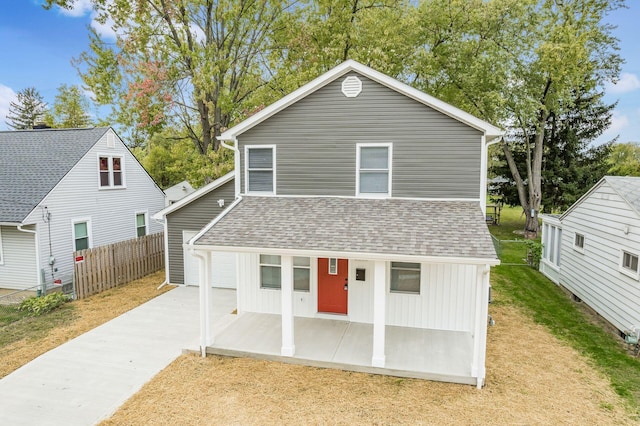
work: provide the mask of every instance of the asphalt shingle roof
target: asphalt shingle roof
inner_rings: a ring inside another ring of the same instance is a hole
[[[90,128],[88,129],[50,129],[0,132],[0,222],[13,223],[21,223],[32,210],[104,134],[109,128]]]
[[[412,200],[402,199],[369,199],[328,197],[324,198],[302,197],[267,197],[247,196],[194,243],[198,245],[212,245],[228,247],[246,247],[388,254],[415,256],[455,257],[485,259],[498,259],[484,218],[477,202]]]
[[[605,176],[605,179],[618,194],[626,200],[636,211],[640,213],[640,177]]]

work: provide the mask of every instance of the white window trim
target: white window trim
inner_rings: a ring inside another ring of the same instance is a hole
[[[2,231],[0,226],[0,265],[4,265],[4,259],[3,246]]]
[[[356,197],[375,198],[384,198],[392,196],[392,180],[393,156],[392,152],[393,148],[393,143],[356,143]],[[388,147],[388,193],[360,193],[360,173],[361,151],[363,147]]]
[[[544,240],[544,253],[541,260],[553,269],[559,271],[560,267],[561,245],[562,243],[561,239],[562,227],[554,224],[545,223],[543,229],[544,237],[543,242]],[[554,240],[551,242],[551,228],[555,228],[554,236]],[[552,245],[554,249],[553,254],[554,259],[551,258],[550,251]]]
[[[278,267],[282,270],[282,255],[275,255],[280,257],[280,264],[276,264],[264,263],[261,262],[260,255],[263,254],[268,255],[272,255],[270,254],[262,253],[258,254],[258,264],[259,290],[276,291],[280,291],[282,287],[282,274],[281,276],[280,287],[267,287],[263,286],[262,279],[262,275],[261,270],[262,266],[274,267]]]
[[[328,261],[328,275],[338,275],[339,266],[339,262],[337,258],[329,258]],[[332,267],[331,269],[332,260],[335,260],[335,270],[336,271],[332,272]]]
[[[98,174],[98,178],[97,182],[99,190],[115,190],[126,189],[126,172],[125,157],[123,154],[103,153],[97,153]],[[100,171],[100,157],[105,157],[109,158],[109,186],[101,186]],[[113,158],[121,158],[121,167],[122,185],[118,186],[113,186]]]
[[[573,245],[573,249],[578,252],[583,253],[584,253],[584,246],[586,242],[586,236],[583,234],[576,232],[574,232]],[[578,235],[582,236],[582,239],[583,243],[582,247],[576,245],[576,238]]]
[[[619,271],[624,274],[636,280],[640,280],[640,265],[639,263],[638,271],[633,271],[623,266],[624,256],[625,253],[628,253],[629,255],[638,257],[640,262],[640,255],[637,253],[635,253],[624,249],[620,250],[620,254]]]
[[[397,294],[419,296],[422,294],[422,290],[423,272],[422,273],[423,266],[421,262],[398,262],[399,263],[415,263],[419,265],[419,288],[418,292],[407,291],[393,290],[391,287],[391,277],[392,273],[391,272],[393,268],[392,264],[397,262],[390,262],[388,264],[388,271],[389,293],[392,294]],[[409,269],[407,268],[395,268],[398,269]],[[413,270],[412,268],[408,270]]]
[[[308,258],[309,260],[309,266],[301,266],[293,264],[292,269],[294,272],[296,268],[297,269],[305,269],[309,271],[309,289],[307,290],[301,290],[293,288],[294,293],[295,292],[306,293],[310,293],[312,285],[311,281],[312,273],[311,267],[312,263],[312,259],[310,257],[304,256],[295,256],[293,257]]]
[[[71,227],[72,229],[72,248],[75,253],[76,245],[75,224],[80,223],[86,222],[87,224],[88,249],[93,247],[92,226],[92,221],[91,217],[82,217],[80,218],[76,218],[72,219]]]
[[[244,180],[245,194],[258,195],[276,195],[276,157],[276,145],[246,145],[244,152]],[[273,192],[261,191],[249,191],[249,166],[248,168],[249,160],[249,150],[256,148],[271,148],[273,153],[272,158],[273,184]]]
[[[139,211],[136,211],[134,215],[134,234],[135,238],[138,238],[138,232],[137,217],[138,215],[143,214],[145,219],[145,236],[150,234],[149,233],[149,221],[148,210],[143,210]]]

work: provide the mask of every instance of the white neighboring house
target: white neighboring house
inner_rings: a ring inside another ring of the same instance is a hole
[[[188,195],[189,195],[196,191],[188,181],[184,180],[164,190],[166,198],[166,206],[171,205],[180,200]]]
[[[639,272],[640,240],[640,177],[615,177],[607,176],[602,179],[561,216],[542,215],[543,223],[542,239],[544,247],[540,268],[541,272],[556,283],[562,285],[622,332],[640,328],[640,277]]]
[[[69,283],[72,279],[75,250],[104,245],[162,231],[162,226],[150,220],[152,215],[164,207],[165,195],[111,128],[87,128],[82,129],[49,129],[0,132],[0,288],[24,289],[39,285],[51,285],[55,282]]]

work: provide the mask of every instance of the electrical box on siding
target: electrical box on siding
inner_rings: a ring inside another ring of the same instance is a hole
[[[356,281],[366,281],[366,269],[362,268],[356,268]]]

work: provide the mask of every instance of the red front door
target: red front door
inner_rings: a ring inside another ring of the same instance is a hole
[[[322,312],[346,314],[348,303],[348,259],[338,259],[318,258],[318,312]]]

